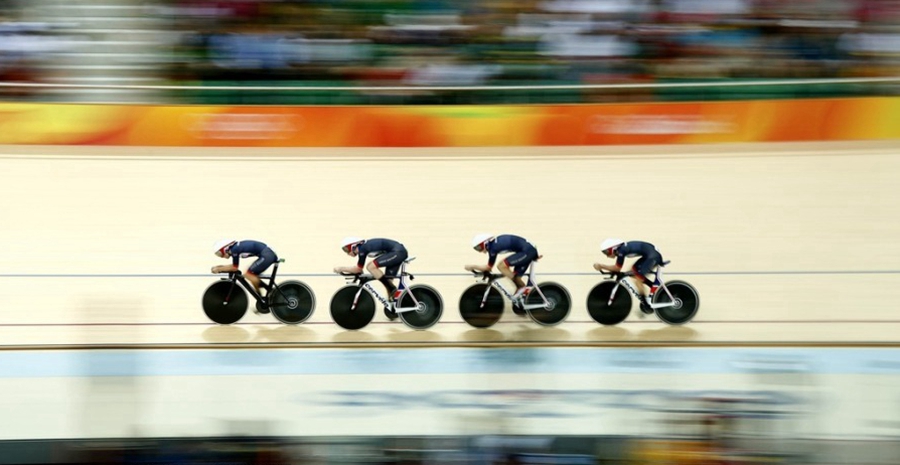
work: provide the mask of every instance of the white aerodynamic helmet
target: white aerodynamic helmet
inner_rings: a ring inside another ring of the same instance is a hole
[[[494,238],[494,236],[490,234],[485,233],[481,233],[474,236],[472,240],[472,247],[477,251],[482,251],[484,248],[484,243]]]
[[[609,250],[620,245],[626,241],[620,239],[614,238],[606,238],[601,244],[601,251],[606,254]]]
[[[215,255],[222,258],[226,257],[225,253],[225,249],[237,242],[236,240],[232,239],[222,239],[214,242],[214,251]]]
[[[359,237],[351,236],[350,237],[346,237],[342,239],[341,244],[341,249],[346,253],[350,253],[352,246],[364,241],[364,239]]]

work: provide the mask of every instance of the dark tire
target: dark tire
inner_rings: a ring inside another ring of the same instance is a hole
[[[443,302],[439,293],[434,289],[428,286],[422,285],[416,285],[410,287],[403,295],[400,300],[400,307],[411,307],[415,305],[411,293],[419,303],[421,309],[399,313],[400,319],[409,327],[420,330],[426,329],[432,326],[438,322],[442,314],[443,308]]]
[[[332,298],[330,308],[332,318],[334,322],[346,330],[358,330],[365,327],[373,320],[375,312],[375,303],[374,299],[366,290],[356,286],[348,285],[338,290]],[[356,307],[351,309],[353,302],[356,297],[357,292],[360,292]]]
[[[683,281],[672,281],[664,283],[675,299],[675,305],[666,307],[657,308],[656,313],[660,320],[670,325],[682,325],[692,320],[697,313],[700,304],[699,295],[694,287]],[[662,288],[655,293],[652,300],[654,304],[672,302],[669,296]]]
[[[612,281],[605,281],[596,285],[589,293],[587,300],[587,308],[589,313],[593,320],[603,325],[611,326],[619,324],[627,318],[631,311],[632,299],[627,290],[621,286],[616,292],[614,300],[609,305],[609,300],[616,283]]]
[[[470,325],[477,328],[487,328],[493,326],[501,318],[504,307],[504,301],[499,291],[491,287],[482,308],[482,301],[485,291],[489,286],[488,284],[480,283],[471,286],[465,290],[460,298],[459,308],[462,318]]]
[[[205,313],[209,319],[216,323],[224,325],[232,324],[240,320],[246,312],[248,307],[248,301],[246,293],[236,282],[225,280],[212,283],[205,291],[202,300],[202,305]]]
[[[279,284],[269,297],[270,302],[269,307],[274,317],[281,322],[287,324],[299,324],[309,319],[313,313],[315,308],[315,298],[312,290],[305,284],[298,281],[290,281]]]
[[[538,284],[537,289],[531,291],[526,298],[526,305],[542,304],[544,300],[538,292],[539,289],[546,299],[548,303],[547,307],[527,310],[529,317],[535,322],[544,326],[553,326],[558,324],[565,320],[569,313],[571,308],[571,298],[567,290],[562,286],[556,283],[550,282]]]

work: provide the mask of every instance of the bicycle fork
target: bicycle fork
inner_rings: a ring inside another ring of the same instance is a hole
[[[393,309],[393,305],[388,300],[383,297],[366,281],[360,288],[355,295],[354,299],[350,308],[350,310],[355,310],[358,304],[359,297],[364,289],[370,293],[374,297],[386,307]]]
[[[232,281],[232,286],[230,287],[228,292],[224,299],[223,305],[227,305],[230,303],[230,299],[232,295],[233,291],[235,287],[239,287],[237,282],[236,281]]]
[[[488,296],[490,292],[491,288],[496,288],[509,299],[512,300],[512,295],[503,287],[496,283],[496,281],[492,281],[488,287],[486,287],[480,304],[478,309],[483,309],[486,303]]]

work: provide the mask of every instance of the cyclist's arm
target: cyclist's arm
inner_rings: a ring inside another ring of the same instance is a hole
[[[595,262],[594,267],[597,271],[605,270],[603,271],[614,272],[618,272],[621,270],[621,266],[615,265],[605,265],[600,263],[596,263]]]
[[[620,272],[624,263],[624,255],[616,255],[616,261],[614,265],[605,265],[601,263],[595,263],[594,267],[597,271],[601,271],[601,270],[615,273]]]
[[[466,265],[465,268],[468,271],[490,272],[493,268],[492,266],[484,265]]]
[[[335,267],[334,272],[339,274],[342,273],[357,274],[362,273],[363,269],[361,266],[352,266],[350,267]]]
[[[218,266],[213,266],[211,270],[213,274],[214,273],[228,273],[233,272],[238,270],[238,267],[234,265],[216,265]]]

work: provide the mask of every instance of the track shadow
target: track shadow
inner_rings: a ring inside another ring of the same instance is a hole
[[[203,331],[202,338],[206,341],[212,343],[241,343],[249,341],[252,335],[245,329],[241,327],[232,325],[216,325],[210,327]]]
[[[598,327],[587,332],[585,337],[589,341],[613,341],[617,342],[622,341],[626,341],[632,339],[632,333],[629,331],[619,326],[602,326],[598,324]]]
[[[316,334],[312,329],[305,327],[301,325],[283,325],[272,327],[260,327],[257,331],[253,341],[260,342],[276,342],[280,343],[293,342],[297,342],[306,343],[315,342],[317,338]]]
[[[510,339],[517,342],[565,342],[571,340],[571,333],[563,328],[556,326],[551,327],[545,326],[539,326],[535,324],[522,324],[517,330],[513,332]]]
[[[387,335],[387,339],[396,342],[403,342],[407,343],[414,342],[438,342],[442,340],[440,333],[432,330],[415,330],[411,329],[407,330],[403,330],[398,328],[399,329],[394,329]]]
[[[665,328],[644,330],[637,333],[636,338],[641,341],[650,342],[693,341],[697,339],[700,334],[695,330],[686,326],[670,326]]]
[[[467,342],[503,342],[507,339],[502,332],[488,328],[474,328],[461,334],[460,339]]]
[[[337,343],[363,343],[376,341],[377,339],[374,335],[365,331],[358,330],[356,331],[346,330],[333,335],[331,341]]]

